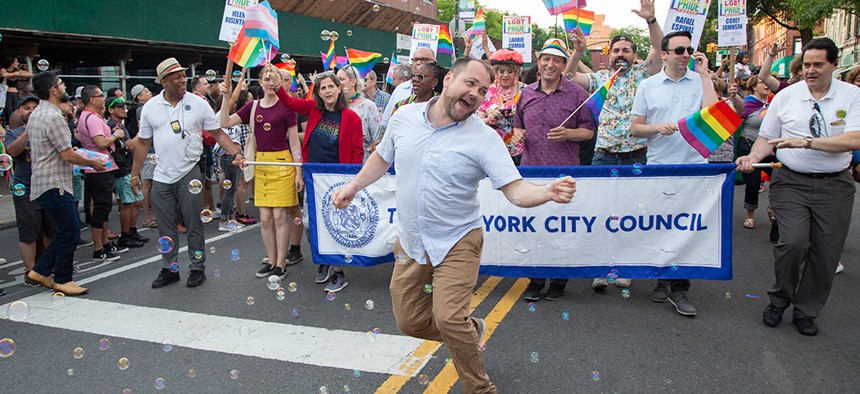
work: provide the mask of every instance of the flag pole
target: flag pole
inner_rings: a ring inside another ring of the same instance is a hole
[[[599,88],[596,90],[590,95],[562,122],[561,123],[558,127],[562,127],[566,122],[570,120],[571,117],[575,114],[587,103],[589,99],[598,93],[600,89]],[[621,70],[623,69],[619,68],[610,78],[611,79],[618,75]]]

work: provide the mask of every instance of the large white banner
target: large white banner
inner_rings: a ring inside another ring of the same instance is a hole
[[[219,40],[229,42],[235,41],[235,40],[244,24],[245,16],[244,12],[247,7],[252,5],[257,4],[258,0],[226,0],[225,3],[224,13],[221,22],[221,27],[219,36]]]
[[[426,47],[431,49],[435,55],[436,51],[437,53],[439,30],[439,25],[431,24],[415,24],[412,33],[410,49],[410,58],[414,55],[415,51],[420,47]]]
[[[710,4],[710,0],[672,0],[667,16],[666,20],[663,26],[664,34],[668,34],[669,32],[686,30],[692,32],[692,47],[698,48]]]
[[[507,48],[512,49],[520,53],[523,57],[525,63],[532,63],[532,34],[531,29],[530,16],[504,16],[503,21],[503,48]]]
[[[481,266],[482,274],[523,277],[602,277],[614,269],[620,277],[641,277],[731,279],[731,223],[734,182],[734,165],[702,165],[696,166],[520,167],[520,171],[528,181],[544,185],[560,175],[572,175],[577,181],[577,191],[572,204],[549,203],[535,208],[526,209],[510,204],[500,191],[493,190],[488,180],[482,181],[478,193],[482,216],[475,224],[484,230],[484,245]],[[308,188],[309,228],[314,262],[318,264],[371,265],[393,261],[393,245],[398,236],[395,175],[388,175],[359,193],[347,209],[337,210],[331,205],[331,194],[351,180],[360,166],[305,164],[304,171]]]
[[[719,0],[718,25],[718,46],[724,47],[733,46],[742,46],[747,44],[747,31],[746,0]]]

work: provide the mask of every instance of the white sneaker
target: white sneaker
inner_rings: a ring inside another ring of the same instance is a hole
[[[219,225],[219,231],[226,232],[234,232],[244,228],[246,226],[245,225],[237,222],[231,221],[229,222],[220,222]]]
[[[840,262],[839,262],[835,272],[836,274],[841,273],[844,269],[844,265]]]
[[[618,278],[616,279],[615,280],[614,285],[619,288],[628,288],[631,284],[633,282],[629,279],[625,278]]]

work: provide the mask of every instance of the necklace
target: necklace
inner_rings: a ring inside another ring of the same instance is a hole
[[[353,95],[348,98],[348,102],[350,106],[356,102],[360,96],[361,95],[357,92],[356,91]]]

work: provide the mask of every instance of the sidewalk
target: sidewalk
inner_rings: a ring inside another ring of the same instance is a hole
[[[7,188],[4,182],[0,182],[3,185],[0,185],[0,203],[0,230],[10,228],[16,226],[16,222],[14,205],[12,193]]]

